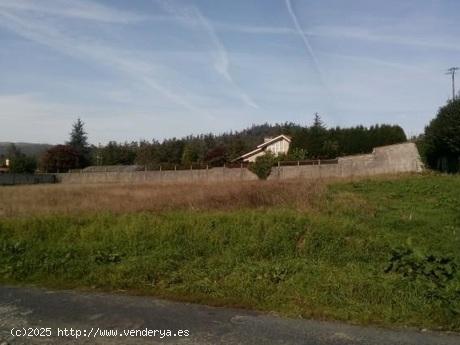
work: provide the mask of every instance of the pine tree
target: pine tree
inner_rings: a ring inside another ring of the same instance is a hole
[[[328,136],[327,130],[321,119],[320,115],[317,113],[315,113],[313,125],[310,127],[309,132],[308,138],[309,142],[307,148],[308,151],[313,158],[317,159],[322,158],[326,158],[324,150],[324,144],[327,139],[327,134]]]
[[[312,128],[320,130],[325,130],[326,128],[322,120],[321,119],[320,115],[316,112],[314,115],[314,120]]]
[[[79,153],[79,168],[83,168],[89,165],[90,159],[90,150],[89,145],[87,141],[87,134],[84,128],[84,123],[79,117],[76,122],[72,126],[72,130],[70,134],[70,140],[66,143],[75,150],[75,151]]]

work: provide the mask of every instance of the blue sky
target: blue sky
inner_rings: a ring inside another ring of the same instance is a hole
[[[328,126],[384,123],[401,124],[408,135],[419,133],[451,95],[450,80],[444,73],[449,66],[460,65],[460,2],[456,0],[214,0],[91,1],[87,0],[0,0],[0,141],[20,141],[58,143],[66,140],[72,123],[78,117],[84,119],[91,143],[172,137],[209,132],[217,133],[244,128],[254,123],[291,121],[303,124],[310,123],[315,112],[319,112]]]

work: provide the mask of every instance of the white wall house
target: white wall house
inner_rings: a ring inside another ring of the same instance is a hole
[[[254,162],[258,156],[264,155],[266,152],[270,152],[276,156],[282,154],[287,154],[289,149],[290,141],[291,143],[291,138],[285,135],[280,135],[273,138],[265,138],[263,143],[257,146],[257,148],[241,156],[233,161]]]

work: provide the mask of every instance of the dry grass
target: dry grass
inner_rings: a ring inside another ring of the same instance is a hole
[[[234,183],[184,184],[111,184],[83,185],[67,185],[63,184],[22,186],[0,188],[0,216],[9,217],[28,215],[55,214],[68,214],[91,213],[106,211],[117,213],[148,211],[188,210],[227,210],[247,208],[260,208],[274,206],[278,206],[298,208],[307,208],[322,194],[325,185],[317,181],[304,181],[292,180],[290,181],[250,181]]]

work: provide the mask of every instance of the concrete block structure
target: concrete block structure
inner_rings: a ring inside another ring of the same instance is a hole
[[[416,145],[411,142],[374,148],[373,153],[367,154],[341,157],[333,164],[324,164],[308,165],[285,166],[273,167],[269,179],[307,179],[340,178],[414,172],[422,172],[423,166]],[[59,182],[66,183],[129,183],[150,182],[167,183],[208,182],[241,181],[258,180],[257,176],[245,167],[233,168],[220,167],[216,168],[193,170],[176,170],[116,172],[75,172],[56,175]]]

